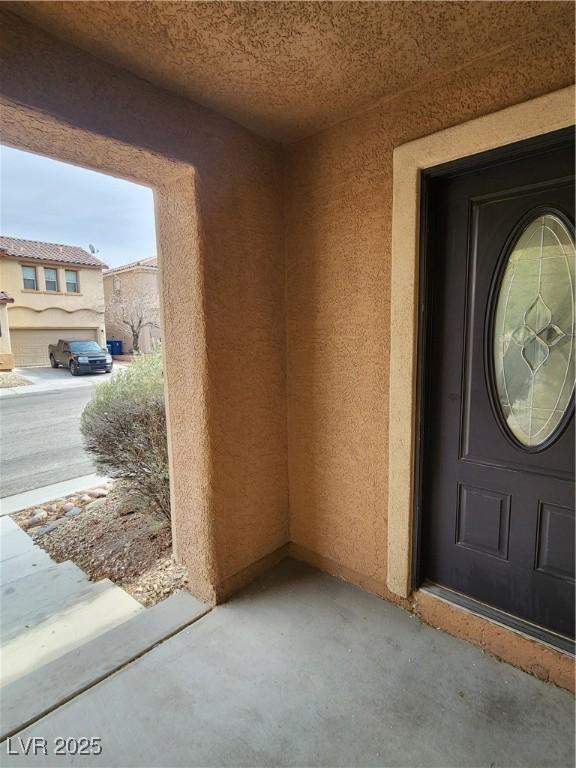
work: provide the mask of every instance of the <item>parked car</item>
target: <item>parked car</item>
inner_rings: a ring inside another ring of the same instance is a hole
[[[59,340],[57,345],[48,345],[50,365],[54,368],[61,366],[67,367],[72,375],[76,376],[83,373],[96,372],[111,372],[113,365],[112,356],[95,341],[85,340]]]

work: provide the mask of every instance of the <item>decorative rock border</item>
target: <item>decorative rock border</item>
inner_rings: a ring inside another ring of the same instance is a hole
[[[70,494],[63,498],[48,501],[43,504],[14,514],[13,516],[21,527],[27,531],[32,538],[36,539],[54,530],[67,519],[73,518],[81,514],[91,503],[108,495],[113,486],[113,481],[109,481],[96,487],[80,490]]]

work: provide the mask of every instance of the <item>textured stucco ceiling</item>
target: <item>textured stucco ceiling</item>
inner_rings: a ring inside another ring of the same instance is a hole
[[[51,33],[160,86],[219,111],[260,134],[287,142],[307,136],[370,107],[388,96],[508,46],[536,33],[541,26],[574,25],[572,2],[146,2],[6,2],[2,6],[44,28]]]

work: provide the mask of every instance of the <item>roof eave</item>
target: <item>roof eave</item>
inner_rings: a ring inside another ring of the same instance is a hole
[[[137,271],[154,272],[158,272],[158,267],[151,265],[128,265],[124,267],[107,268],[103,272],[103,276],[108,276],[125,272]]]
[[[102,262],[99,264],[90,264],[69,260],[53,260],[21,254],[12,254],[0,249],[0,256],[10,260],[33,262],[48,265],[46,266],[63,267],[72,266],[80,268],[104,270],[108,269],[108,266]]]

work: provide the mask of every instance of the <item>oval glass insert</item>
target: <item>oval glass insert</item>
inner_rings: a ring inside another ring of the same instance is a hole
[[[535,447],[547,441],[558,427],[571,403],[575,385],[575,250],[573,237],[563,222],[553,214],[539,215],[523,229],[510,254],[499,290],[495,312],[493,352],[496,391],[504,421],[515,439],[524,446]]]

